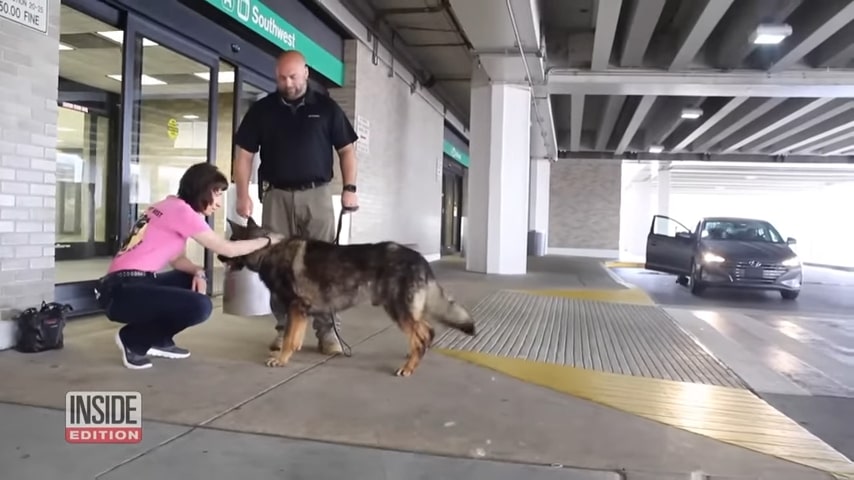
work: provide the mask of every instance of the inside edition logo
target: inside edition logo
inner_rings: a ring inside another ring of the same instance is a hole
[[[66,420],[65,435],[67,443],[113,443],[124,444],[141,442],[142,436],[142,401],[140,392],[114,392],[78,391],[66,393]]]

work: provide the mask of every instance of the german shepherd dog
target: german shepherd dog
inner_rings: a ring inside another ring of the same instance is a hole
[[[246,268],[257,273],[264,284],[288,311],[289,323],[281,347],[272,353],[265,365],[272,367],[285,366],[294,353],[302,348],[308,322],[307,316],[312,314],[341,312],[368,301],[374,306],[380,306],[409,338],[409,352],[406,362],[394,373],[398,376],[411,376],[434,340],[434,329],[428,321],[432,319],[470,335],[475,335],[475,325],[469,312],[462,306],[447,296],[437,281],[427,260],[418,252],[395,242],[343,245],[295,236],[241,257],[228,258],[218,255],[218,259],[232,270]],[[262,237],[270,231],[258,226],[250,216],[245,227],[228,220],[232,230],[231,240],[242,240]]]

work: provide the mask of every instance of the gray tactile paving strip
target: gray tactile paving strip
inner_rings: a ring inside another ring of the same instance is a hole
[[[453,330],[447,330],[434,341],[435,348],[455,349],[564,365],[587,369],[627,375],[738,388],[747,388],[737,375],[712,356],[683,331],[663,309],[653,306],[619,304],[531,294],[513,291],[499,291],[485,298],[471,310],[478,329],[477,337],[470,337]]]

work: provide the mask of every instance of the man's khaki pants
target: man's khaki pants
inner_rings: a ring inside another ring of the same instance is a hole
[[[271,188],[262,194],[262,226],[286,236],[301,235],[330,242],[334,241],[337,226],[329,184],[315,188],[299,191],[288,191]],[[313,324],[318,340],[324,343],[337,341],[332,330],[334,319],[333,315],[318,315],[313,317]],[[277,322],[275,327],[278,332],[277,342],[283,337],[288,325],[287,308],[279,303],[275,296],[271,296],[270,306]]]

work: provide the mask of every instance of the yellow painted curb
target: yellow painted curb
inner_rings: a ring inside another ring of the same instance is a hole
[[[610,261],[603,264],[608,268],[645,268],[645,262],[624,261]]]
[[[460,350],[435,349],[444,355],[494,370],[529,383],[535,384],[720,441],[830,473],[840,480],[854,480],[854,463],[843,455],[748,390],[631,376],[581,369],[567,366]]]
[[[575,299],[580,300],[596,301],[613,303],[648,306],[656,306],[655,302],[642,290],[637,288],[628,288],[626,289],[555,289],[533,290],[518,290],[525,293],[536,295]]]

